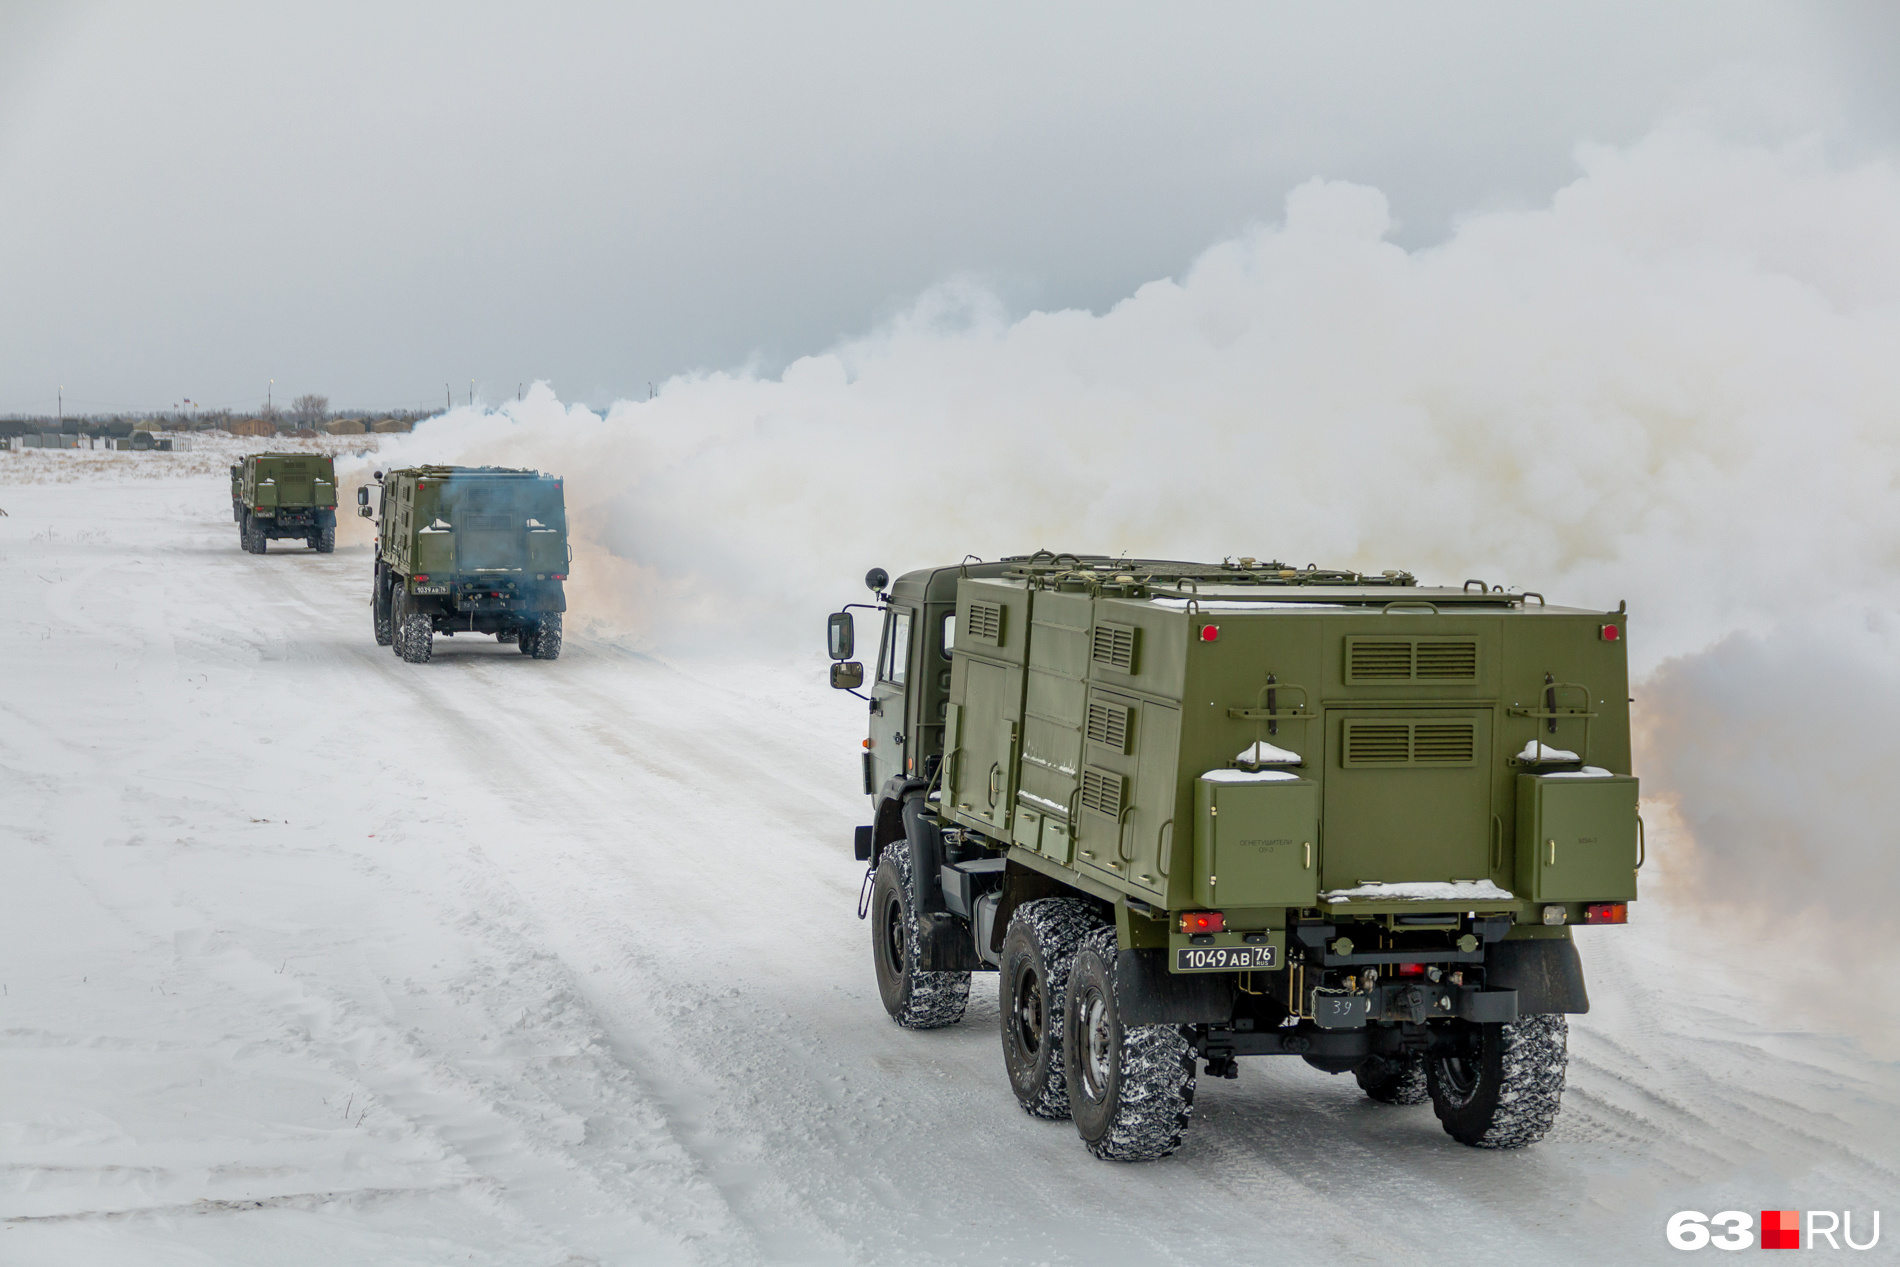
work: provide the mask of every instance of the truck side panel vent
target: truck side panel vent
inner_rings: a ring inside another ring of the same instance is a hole
[[[1130,675],[1135,674],[1138,629],[1131,626],[1103,623],[1096,626],[1092,634],[1091,660]]]
[[[1471,681],[1477,678],[1478,647],[1475,640],[1468,639],[1448,640],[1434,640],[1420,639],[1416,645],[1416,676],[1418,680],[1447,681]]]
[[[1119,821],[1122,812],[1125,782],[1122,775],[1092,767],[1083,769],[1080,799],[1082,806]]]
[[[966,640],[993,646],[1002,646],[1003,609],[1000,604],[985,602],[971,602],[967,615],[965,632]]]
[[[1086,731],[1090,741],[1126,754],[1128,750],[1129,723],[1131,710],[1125,706],[1098,701],[1088,704]]]
[[[1475,758],[1475,726],[1468,722],[1419,722],[1412,729],[1412,760],[1417,764],[1470,764]]]
[[[1478,674],[1478,642],[1472,638],[1408,639],[1376,638],[1348,638],[1345,675],[1347,683],[1445,682],[1476,681]]]
[[[1409,641],[1354,639],[1349,642],[1347,674],[1348,681],[1372,681],[1409,680],[1412,675],[1413,646]]]
[[[1413,724],[1393,719],[1345,723],[1344,764],[1348,766],[1383,765],[1425,765],[1438,766],[1471,765],[1476,761],[1477,735],[1475,723],[1467,721],[1420,721]]]
[[[1346,762],[1350,765],[1373,764],[1406,764],[1410,758],[1410,727],[1403,723],[1349,723],[1346,729]]]

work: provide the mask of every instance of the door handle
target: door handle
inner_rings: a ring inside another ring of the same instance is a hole
[[[1548,844],[1549,858],[1548,865],[1554,867],[1556,863],[1557,842],[1553,839],[1549,839]]]
[[[996,784],[997,776],[1000,770],[1000,763],[993,762],[989,770],[987,792],[988,804],[993,810],[996,804],[997,796]]]

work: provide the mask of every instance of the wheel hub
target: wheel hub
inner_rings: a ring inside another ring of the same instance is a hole
[[[1018,1042],[1023,1051],[1033,1057],[1041,1048],[1045,1022],[1043,994],[1039,977],[1034,971],[1024,970],[1017,979],[1012,1016]]]
[[[1084,996],[1079,1010],[1083,1025],[1085,1058],[1082,1063],[1084,1090],[1092,1101],[1104,1100],[1110,1078],[1112,1057],[1112,1037],[1105,998],[1092,987]]]

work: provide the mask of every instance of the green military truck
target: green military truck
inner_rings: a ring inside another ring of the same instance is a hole
[[[1005,1065],[1020,1104],[1039,1118],[1073,1118],[1087,1147],[1100,1158],[1146,1161],[1174,1151],[1188,1125],[1197,1075],[1233,1077],[1241,1056],[1296,1055],[1388,1104],[1433,1104],[1445,1131],[1467,1145],[1511,1149],[1539,1140],[1556,1118],[1565,1075],[1567,1014],[1589,1008],[1573,925],[1625,923],[1643,858],[1636,781],[1631,775],[1624,614],[1562,608],[1478,582],[1428,589],[1400,571],[1373,576],[1242,559],[1216,565],[1039,554],[990,562],[868,578],[883,616],[863,764],[874,822],[857,830],[857,857],[867,862],[874,970],[884,1007],[901,1026],[930,1029],[962,1019],[973,971],[998,970]],[[829,620],[833,686],[863,687],[849,607]]]
[[[265,554],[269,539],[301,539],[317,552],[329,553],[335,549],[337,499],[333,458],[319,453],[266,453],[247,455],[230,467],[233,518],[240,528],[241,545],[248,553]]]
[[[491,467],[425,466],[376,473],[376,506],[368,484],[358,490],[359,515],[379,519],[372,598],[375,639],[409,663],[427,663],[433,656],[433,636],[470,632],[493,635],[531,657],[551,661],[560,655],[569,551],[562,479],[534,471]]]

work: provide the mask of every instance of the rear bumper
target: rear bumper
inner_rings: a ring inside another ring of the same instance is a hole
[[[334,508],[312,507],[279,507],[274,508],[256,508],[251,512],[254,520],[267,537],[300,537],[321,529],[334,529],[337,523]]]

